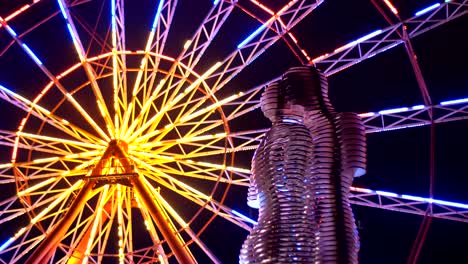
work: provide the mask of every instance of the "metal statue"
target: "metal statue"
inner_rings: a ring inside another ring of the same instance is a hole
[[[355,113],[336,113],[328,98],[328,87],[326,78],[312,66],[291,68],[285,73],[280,81],[273,83],[266,87],[261,99],[261,108],[266,117],[272,121],[272,127],[266,134],[253,158],[248,198],[249,206],[259,209],[259,219],[244,243],[240,255],[240,263],[358,263],[359,240],[349,200],[349,191],[353,178],[365,174],[366,150],[364,128],[360,119]]]

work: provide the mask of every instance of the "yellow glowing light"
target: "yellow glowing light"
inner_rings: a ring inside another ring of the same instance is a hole
[[[385,3],[396,16],[398,13],[398,11],[392,3],[388,0],[384,0]]]
[[[35,224],[51,210],[55,207],[72,193],[82,182],[82,180],[79,180],[69,188],[64,191],[59,197],[50,204],[38,214],[30,221],[31,224]]]
[[[184,49],[185,50],[189,48],[192,42],[191,40],[187,40],[184,45],[183,47]]]
[[[13,13],[7,17],[6,16],[5,21],[8,21],[12,19],[30,7],[30,6],[31,5],[27,4],[25,5],[21,8]],[[41,0],[37,0],[35,1],[33,2],[35,3],[39,1]]]
[[[28,133],[22,132],[17,132],[17,135],[22,137],[35,139],[48,141],[55,142],[59,142],[66,143],[71,145],[75,145],[85,147],[97,149],[101,149],[105,147],[103,146],[102,146],[84,142],[71,140],[60,138],[53,137]]]
[[[31,192],[39,189],[53,182],[57,179],[56,177],[52,177],[35,185],[28,188],[17,193],[18,196],[20,197]]]
[[[95,213],[93,224],[91,231],[90,237],[88,241],[85,253],[87,255],[89,255],[91,251],[94,239],[96,235],[98,227],[101,217],[103,208],[107,200],[107,194],[109,189],[109,185],[105,185],[100,200],[98,207]]]
[[[53,157],[49,158],[45,158],[37,159],[33,160],[33,163],[45,163],[59,160],[59,157]]]
[[[0,164],[0,169],[9,168],[14,164],[11,163],[3,163],[5,164]]]

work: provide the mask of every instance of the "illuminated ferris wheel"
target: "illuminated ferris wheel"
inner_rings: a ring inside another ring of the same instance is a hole
[[[5,118],[19,126],[0,129],[0,240],[0,263],[155,263],[193,263],[201,256],[216,263],[220,261],[202,235],[219,218],[248,231],[255,222],[237,211],[228,202],[232,190],[246,189],[250,175],[249,160],[268,126],[256,121],[262,87],[279,76],[270,76],[254,87],[238,87],[233,81],[248,70],[255,73],[256,59],[277,43],[286,43],[287,49],[303,64],[314,63],[329,76],[388,49],[403,43],[410,47],[410,38],[468,12],[467,1],[448,1],[430,6],[416,13],[415,17],[401,23],[371,33],[320,57],[310,58],[291,29],[321,5],[322,1],[302,0],[283,1],[281,5],[273,7],[259,1],[213,1],[201,4],[196,10],[184,10],[184,1],[159,0],[131,15],[130,1],[37,0],[26,3],[13,3],[0,9],[0,61],[5,68],[19,62],[32,69],[24,75],[14,74],[0,78],[0,99],[8,113],[22,112]],[[438,111],[450,111],[436,122],[462,119],[466,101],[449,101],[435,106],[422,89],[426,104],[361,114],[369,133],[430,124],[432,119],[424,115]],[[434,199],[359,188],[353,188],[353,203],[425,215],[426,205],[435,206],[431,216],[466,221],[466,215],[452,208],[468,208],[466,205]],[[151,15],[144,26],[131,24],[139,13]],[[205,11],[191,22],[185,15],[199,9]],[[235,40],[225,36],[234,27],[240,38]],[[396,15],[397,11],[388,0],[381,4]],[[182,28],[193,28],[191,34],[182,34]],[[30,82],[29,74],[39,77]],[[56,50],[55,43],[62,41]],[[388,196],[389,202],[381,202]]]

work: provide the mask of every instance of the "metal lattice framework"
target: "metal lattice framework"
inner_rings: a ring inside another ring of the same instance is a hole
[[[160,0],[155,4],[150,29],[137,50],[127,48],[131,39],[123,0],[96,1],[80,0],[36,0],[24,5],[14,4],[0,13],[0,63],[8,63],[10,54],[19,56],[43,78],[34,85],[35,94],[22,95],[19,88],[0,80],[0,100],[22,111],[19,127],[0,130],[0,152],[9,156],[0,160],[0,184],[5,193],[0,195],[0,263],[98,263],[117,260],[122,263],[170,262],[174,260],[185,263],[195,262],[194,250],[203,252],[204,257],[216,263],[221,262],[200,237],[214,219],[221,218],[249,231],[255,222],[224,203],[231,188],[246,188],[251,172],[238,158],[244,156],[249,160],[264,134],[265,128],[240,129],[231,124],[256,116],[262,87],[278,78],[249,89],[226,88],[237,75],[251,68],[251,64],[275,43],[283,40],[301,63],[313,63],[329,76],[405,42],[403,36],[406,31],[409,39],[463,15],[468,12],[468,1],[457,0],[440,3],[417,13],[414,17],[357,39],[327,54],[311,59],[290,30],[318,7],[323,1],[303,0],[285,1],[283,6],[273,11],[266,2],[214,0],[199,26],[175,53],[171,37],[180,3],[175,0]],[[446,102],[398,108],[360,114],[364,121],[367,133],[372,133],[467,119],[467,99]],[[353,187],[350,201],[354,204],[416,214],[425,215],[430,204],[429,216],[467,222],[466,205],[433,199]],[[68,68],[57,70],[42,47],[35,42],[34,33],[50,26],[62,33],[74,54],[73,61]],[[217,62],[210,54],[224,28],[234,20],[256,25],[238,30],[250,33],[229,46]],[[91,23],[82,16],[92,9],[101,11]]]

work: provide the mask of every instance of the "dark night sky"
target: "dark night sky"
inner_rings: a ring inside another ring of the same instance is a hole
[[[401,45],[333,76],[329,79],[331,98],[337,109],[344,111],[366,112],[423,103],[417,84],[404,48]],[[430,131],[427,126],[396,131],[368,135],[368,174],[355,181],[355,185],[368,188],[427,197],[429,185],[429,153]],[[413,43],[421,68],[434,103],[468,96],[468,37],[468,17],[464,16],[432,30],[414,39]],[[328,0],[305,19],[293,31],[302,46],[314,57],[330,51],[377,29],[382,29],[388,26],[369,0],[342,1]],[[360,230],[361,244],[360,263],[406,263],[423,217],[363,207],[353,207]],[[468,148],[468,123],[464,121],[436,125],[435,198],[468,203],[468,170],[465,153]],[[468,224],[434,219],[420,257],[420,263],[462,263],[466,259],[468,243]],[[26,36],[24,40],[31,44],[52,72],[59,73],[77,61],[61,17],[56,15],[44,25]],[[225,87],[230,91],[244,90],[277,76],[289,67],[300,64],[281,40]],[[15,44],[0,59],[0,84],[10,87],[30,98],[37,93],[36,87],[42,87],[47,80]],[[247,233],[239,228],[217,218],[201,236],[224,263],[236,263],[240,247]],[[200,22],[210,1],[180,0],[172,33],[168,40],[167,54],[175,55]],[[142,49],[142,39],[136,36],[146,36],[150,26],[156,1],[150,0],[127,1],[127,35],[127,43],[130,50]],[[215,48],[207,52],[207,57],[214,61],[233,49],[243,38],[258,26],[257,22],[247,19],[227,22],[214,43]],[[17,19],[11,25],[21,33],[38,20],[56,11],[55,1],[44,0],[44,4],[29,15]],[[394,4],[399,8],[402,18],[411,17],[414,12],[435,2],[430,0],[413,1],[395,0]],[[0,113],[9,115],[0,119],[0,129],[14,129],[20,120],[17,116],[21,112],[0,101]],[[233,189],[225,204],[256,217],[254,212],[244,204],[246,190]],[[7,0],[0,0],[0,17],[21,4]],[[0,50],[4,48],[12,39],[0,28]],[[86,20],[93,20],[93,14],[84,6],[78,12]],[[0,149],[0,164],[8,160],[5,149]],[[288,1],[261,1],[276,6]],[[251,157],[243,157],[242,162],[248,161]],[[239,31],[239,22],[244,28]],[[267,125],[266,120],[262,119],[261,123]],[[28,3],[32,1],[18,1]]]

